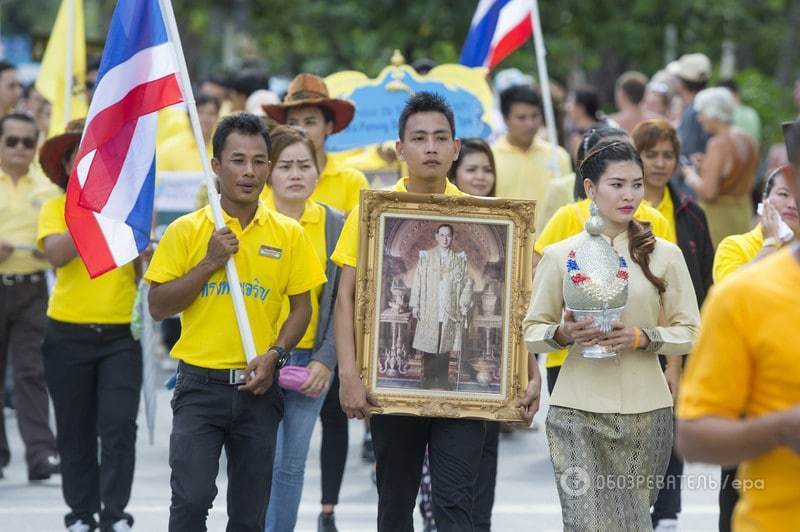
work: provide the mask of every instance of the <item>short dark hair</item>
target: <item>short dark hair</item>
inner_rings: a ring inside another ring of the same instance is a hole
[[[244,135],[253,136],[260,135],[264,140],[266,145],[268,156],[271,152],[271,141],[266,127],[261,119],[257,116],[250,113],[243,112],[230,115],[221,120],[216,129],[212,139],[213,157],[219,159],[224,148],[226,142],[231,133],[236,132],[240,133]]]
[[[733,78],[729,78],[721,81],[716,85],[719,87],[723,87],[727,88],[734,94],[739,94],[739,87],[737,82]]]
[[[7,70],[17,70],[17,69],[16,65],[10,62],[4,60],[0,60],[0,74],[1,76],[3,72]]]
[[[538,92],[534,88],[527,85],[515,85],[503,91],[500,95],[500,105],[503,118],[508,116],[514,103],[523,103],[535,106],[541,111],[542,109],[542,99]]]
[[[647,76],[640,72],[634,71],[629,71],[622,74],[618,79],[616,84],[616,88],[622,91],[631,103],[637,105],[643,100],[648,80]]]
[[[446,118],[449,124],[451,130],[451,134],[454,140],[456,136],[455,127],[455,120],[452,108],[443,96],[431,92],[421,91],[408,98],[399,118],[399,126],[398,131],[400,140],[403,140],[407,122],[412,115],[425,112],[437,112],[443,114]]]
[[[679,75],[678,78],[679,80],[689,92],[691,92],[695,94],[699,92],[707,87],[707,81],[692,81],[682,78]]]
[[[38,137],[39,133],[38,128],[34,119],[32,116],[26,113],[18,112],[14,112],[6,115],[0,118],[0,136],[4,135],[4,128],[7,121],[14,120],[24,122],[29,124],[33,126],[35,133],[35,137],[39,138]]]
[[[232,90],[243,94],[247,97],[257,90],[267,88],[269,83],[269,75],[264,71],[257,68],[246,68],[232,75],[227,86]]]
[[[451,236],[455,235],[454,234],[454,229],[452,225],[448,223],[443,223],[438,226],[434,234],[438,234],[439,230],[444,227],[450,228]]]
[[[595,121],[600,121],[600,98],[597,90],[593,86],[585,85],[575,90],[574,95],[575,102],[583,107],[587,115]]]
[[[207,94],[201,94],[196,97],[195,102],[196,107],[198,108],[204,105],[211,104],[215,106],[218,113],[221,107],[221,103],[218,98]]]

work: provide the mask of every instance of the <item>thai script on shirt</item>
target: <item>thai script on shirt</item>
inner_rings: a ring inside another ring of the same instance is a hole
[[[251,297],[260,301],[264,301],[270,292],[270,288],[262,287],[257,277],[251,282],[240,282],[240,284],[244,297]],[[200,297],[205,297],[221,295],[226,295],[230,293],[230,286],[227,280],[217,282],[206,282],[202,287],[200,293]]]

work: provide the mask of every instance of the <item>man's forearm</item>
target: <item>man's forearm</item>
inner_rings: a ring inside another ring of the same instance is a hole
[[[150,290],[148,302],[151,315],[157,322],[181,312],[194,302],[203,286],[218,269],[204,259],[185,275],[181,277],[163,284],[153,285]]]
[[[334,309],[334,326],[339,377],[354,376],[360,376],[356,363],[355,348],[354,313],[355,285],[355,269],[348,267],[343,267]]]
[[[712,416],[691,420],[678,420],[676,440],[677,449],[687,461],[708,463],[731,466],[756,457],[772,450],[780,445],[780,414],[771,414],[755,418],[734,419]]]
[[[274,344],[282,347],[287,350],[293,350],[302,337],[307,329],[311,314],[311,306],[308,292],[289,297],[291,308],[286,320],[282,326],[276,339]]]

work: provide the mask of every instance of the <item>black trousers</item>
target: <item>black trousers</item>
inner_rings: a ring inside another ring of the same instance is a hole
[[[326,505],[337,505],[346,464],[349,440],[348,429],[348,420],[340,405],[338,371],[334,368],[334,378],[324,401],[320,414],[322,433],[320,453],[321,469],[321,489],[322,493],[321,504]]]
[[[371,418],[371,427],[377,467],[378,509],[378,532],[413,532],[413,511],[420,483],[426,446],[429,450],[434,518],[439,532],[469,532],[474,529],[472,514],[474,486],[478,478],[486,428],[485,422],[473,420],[378,415]]]
[[[733,511],[739,499],[739,495],[734,486],[734,482],[737,472],[737,467],[731,468],[722,468],[721,475],[721,486],[719,494],[719,532],[730,532],[731,528]]]
[[[95,524],[94,514],[99,512],[101,530],[111,530],[111,525],[122,519],[133,520],[124,511],[130,498],[135,462],[136,423],[142,379],[142,362],[140,344],[131,337],[129,325],[88,326],[50,320],[43,347],[46,374],[56,414],[58,448],[61,456],[62,492],[71,511],[64,517],[67,527],[79,519],[91,526]],[[98,437],[100,441],[100,454],[98,463]]]
[[[654,528],[660,519],[676,519],[681,510],[681,480],[683,473],[684,463],[676,454],[673,447],[664,480],[664,486],[659,492],[653,507],[651,515],[652,521]]]
[[[0,283],[0,388],[5,387],[7,362],[10,355],[13,374],[15,406],[20,435],[26,447],[26,460],[29,471],[57,454],[55,437],[49,426],[49,401],[42,356],[42,343],[46,327],[47,288],[43,273],[39,282],[25,282],[9,285]],[[3,410],[5,394],[0,392],[0,467],[6,466],[10,459]]]
[[[486,422],[486,428],[484,444],[480,460],[479,475],[474,487],[474,497],[472,513],[474,532],[490,532],[492,510],[494,501],[497,472],[499,437],[500,422]]]
[[[275,382],[265,394],[259,396],[241,390],[236,386],[219,382],[190,373],[180,367],[172,401],[173,419],[169,456],[172,495],[170,509],[169,528],[170,532],[192,532],[205,531],[207,514],[217,494],[216,480],[221,450],[225,448],[227,460],[228,490],[227,496],[228,532],[263,532],[265,524],[265,514],[269,499],[278,424],[283,416],[283,396],[280,388]]]

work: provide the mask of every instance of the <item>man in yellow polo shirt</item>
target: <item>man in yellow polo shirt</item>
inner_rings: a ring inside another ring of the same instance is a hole
[[[472,505],[473,491],[478,475],[484,443],[485,423],[477,420],[432,418],[388,415],[374,415],[370,421],[377,468],[378,510],[378,531],[413,530],[413,510],[420,483],[422,463],[427,447],[432,467],[433,510],[438,530],[444,532],[473,530]],[[397,155],[408,163],[409,176],[397,182],[392,190],[428,194],[463,195],[445,176],[460,150],[460,141],[455,139],[454,112],[442,97],[428,92],[418,92],[408,100],[399,120],[399,139],[396,145]],[[367,391],[356,367],[354,317],[356,270],[358,260],[359,216],[357,206],[348,217],[332,258],[342,267],[342,271],[334,314],[342,407],[349,417],[366,417],[370,406],[380,406]],[[518,402],[523,415],[530,421],[538,408],[540,381],[536,365],[532,360],[529,364],[530,380],[525,397]]]
[[[158,320],[181,312],[182,332],[170,355],[180,360],[177,382],[172,402],[173,420],[170,448],[172,498],[169,531],[204,530],[208,511],[217,493],[215,482],[221,450],[224,444],[228,458],[228,529],[251,532],[262,531],[269,498],[277,429],[283,414],[283,401],[276,374],[305,332],[311,314],[310,291],[327,280],[311,241],[297,222],[265,207],[258,199],[269,172],[269,138],[261,119],[251,114],[241,113],[223,119],[214,134],[212,167],[218,178],[226,227],[216,231],[209,206],[177,219],[167,228],[145,276],[151,284],[149,304],[151,314]],[[248,364],[239,335],[224,266],[232,255],[238,271],[258,356]],[[290,311],[280,330],[276,330],[284,297],[289,297]]]
[[[677,449],[689,460],[730,466],[738,464],[735,486],[740,496],[733,513],[732,529],[742,532],[800,530],[800,492],[797,488],[797,480],[800,475],[800,358],[797,354],[800,341],[800,243],[796,243],[730,275],[713,287],[703,309],[701,332],[693,353],[688,362],[677,407],[678,422],[676,436]],[[800,191],[800,161],[797,156],[800,145],[800,121],[796,121],[786,135],[794,178],[787,183],[796,193]]]
[[[572,172],[569,154],[561,147],[539,138],[536,135],[542,124],[542,101],[538,93],[531,86],[520,85],[510,87],[501,93],[500,98],[501,110],[508,132],[493,144],[492,148],[497,168],[496,196],[519,199],[533,199],[542,204],[551,179]],[[558,164],[558,169],[551,168],[554,154]]]
[[[35,247],[39,210],[47,199],[58,194],[58,190],[42,176],[31,171],[37,145],[38,133],[34,120],[28,114],[8,114],[0,120],[0,392],[4,391],[7,357],[11,355],[14,374],[15,405],[20,434],[25,444],[29,480],[42,480],[59,471],[55,438],[48,424],[49,401],[45,381],[41,349],[45,326],[45,310],[47,302],[47,289],[44,270],[49,266]],[[0,479],[3,468],[10,462],[10,452],[6,437],[3,411],[4,393],[0,393]]]
[[[325,82],[317,76],[301,72],[290,84],[286,96],[281,104],[264,105],[264,110],[269,116],[280,124],[286,124],[298,127],[305,131],[314,143],[318,165],[322,169],[318,183],[310,199],[328,205],[345,213],[350,211],[358,204],[360,190],[369,186],[367,179],[361,171],[343,166],[326,153],[325,142],[328,136],[344,129],[350,124],[355,112],[355,107],[349,100],[330,98]],[[271,188],[266,186],[262,198],[267,199],[271,194]]]

